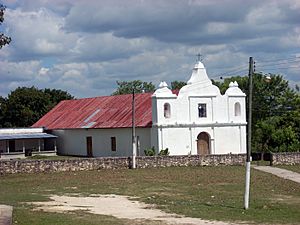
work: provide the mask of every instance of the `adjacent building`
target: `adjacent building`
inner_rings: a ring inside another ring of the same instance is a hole
[[[20,158],[24,158],[25,156],[38,155],[36,154],[43,155],[56,155],[56,136],[51,134],[45,133],[43,128],[5,128],[0,130],[0,159]]]

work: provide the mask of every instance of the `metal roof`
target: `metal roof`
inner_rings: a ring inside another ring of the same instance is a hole
[[[0,134],[0,140],[4,140],[21,139],[34,139],[51,138],[57,138],[57,136],[45,133],[26,133],[20,134],[21,133],[17,134]]]
[[[132,126],[132,94],[128,94],[124,95],[108,96],[71,100],[66,100],[61,102],[39,120],[31,127],[45,127],[48,129],[72,129],[95,128],[126,128]],[[151,99],[152,93],[142,93],[140,94],[135,94],[135,120],[136,127],[152,127],[152,104]]]

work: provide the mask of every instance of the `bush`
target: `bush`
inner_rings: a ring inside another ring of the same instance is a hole
[[[154,146],[152,148],[146,149],[145,148],[144,152],[146,156],[155,156],[156,152]]]
[[[162,149],[159,153],[158,155],[161,156],[168,156],[169,155],[169,151],[167,147],[166,149]]]

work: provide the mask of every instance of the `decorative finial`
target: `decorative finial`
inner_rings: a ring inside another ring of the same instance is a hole
[[[198,61],[202,62],[203,58],[203,55],[199,53],[195,56],[197,56],[197,61]]]

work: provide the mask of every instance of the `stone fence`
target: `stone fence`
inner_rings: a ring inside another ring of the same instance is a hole
[[[0,175],[20,173],[35,173],[52,172],[75,171],[109,169],[124,169],[131,168],[131,157],[102,157],[100,158],[80,158],[72,159],[50,160],[0,160]],[[136,157],[137,168],[171,167],[174,166],[207,166],[230,165],[244,165],[246,157],[246,154],[229,154],[227,155],[211,155],[201,156],[197,155],[187,156],[144,156]]]
[[[286,152],[282,153],[271,153],[271,160],[270,164],[273,165],[291,165],[300,164],[300,152]]]

